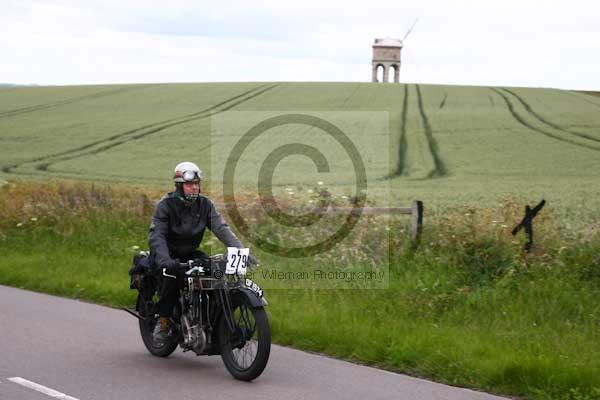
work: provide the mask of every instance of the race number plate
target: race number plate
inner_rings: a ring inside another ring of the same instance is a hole
[[[229,275],[246,275],[246,265],[248,260],[249,252],[249,248],[228,247],[227,262],[226,269],[225,273]]]
[[[245,285],[259,297],[262,297],[263,295],[263,290],[255,283],[251,280],[250,279],[246,279],[245,281]]]

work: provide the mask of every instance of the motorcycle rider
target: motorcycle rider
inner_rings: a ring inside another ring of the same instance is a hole
[[[149,233],[150,261],[154,268],[159,268],[163,277],[159,300],[157,304],[160,319],[154,330],[154,342],[157,347],[163,346],[167,341],[173,309],[177,302],[180,289],[183,283],[183,272],[180,268],[180,263],[197,258],[204,254],[196,249],[202,241],[205,228],[210,229],[217,238],[228,247],[243,247],[242,243],[231,230],[210,199],[200,194],[200,187],[202,179],[202,172],[197,165],[191,162],[181,162],[175,168],[173,180],[175,184],[175,190],[164,196],[158,203],[155,208]],[[250,254],[248,264],[252,265],[257,263],[255,258]]]

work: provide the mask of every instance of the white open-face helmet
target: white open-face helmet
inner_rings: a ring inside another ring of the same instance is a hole
[[[202,172],[197,165],[191,162],[183,162],[178,164],[175,168],[174,175],[173,179],[175,183],[194,182],[200,182],[202,178]]]

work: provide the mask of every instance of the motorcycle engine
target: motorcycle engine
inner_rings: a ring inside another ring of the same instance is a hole
[[[206,345],[206,336],[202,328],[198,325],[191,325],[190,319],[187,315],[183,315],[181,319],[181,323],[184,340],[184,344],[185,348],[192,350],[198,354],[202,353]]]

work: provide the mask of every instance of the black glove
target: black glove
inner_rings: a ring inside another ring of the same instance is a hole
[[[165,262],[162,266],[163,269],[166,269],[166,273],[172,275],[177,275],[180,269],[180,263],[179,259],[172,259],[167,262]]]
[[[255,267],[259,266],[259,264],[258,260],[253,254],[249,254],[248,257],[248,263],[247,263],[249,267],[255,266]]]

